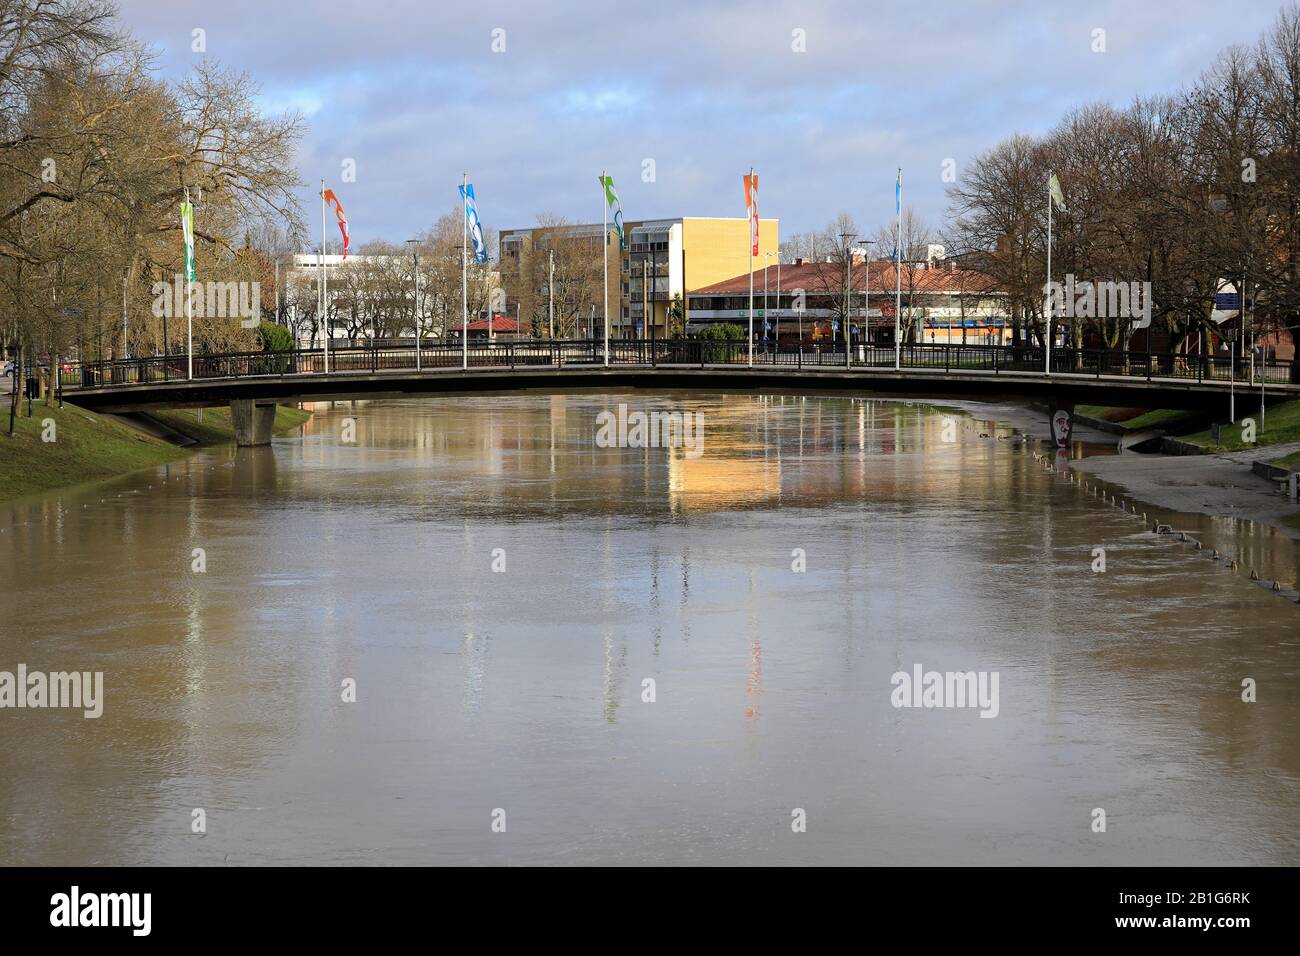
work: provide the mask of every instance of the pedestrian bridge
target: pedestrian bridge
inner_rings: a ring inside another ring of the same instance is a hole
[[[185,353],[114,361],[75,363],[61,375],[65,400],[96,411],[121,412],[231,404],[239,444],[265,444],[275,403],[367,399],[437,393],[528,390],[658,388],[742,391],[828,391],[889,397],[992,400],[1036,400],[1070,412],[1076,404],[1217,411],[1228,422],[1230,401],[1239,414],[1257,409],[1260,402],[1300,396],[1290,361],[1254,365],[1250,359],[1054,348],[1048,373],[1043,349],[999,346],[915,345],[845,349],[811,343],[749,353],[747,342],[611,340],[607,349],[601,341],[535,341],[457,345],[329,348],[328,357],[322,349],[193,356],[192,368]]]

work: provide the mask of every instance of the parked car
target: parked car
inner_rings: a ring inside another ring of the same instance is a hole
[[[15,363],[12,359],[5,363],[3,371],[4,376],[9,377],[13,377],[15,370]]]

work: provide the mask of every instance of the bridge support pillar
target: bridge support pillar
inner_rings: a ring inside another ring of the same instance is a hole
[[[1056,453],[1069,452],[1071,445],[1075,405],[1073,401],[1065,399],[1059,396],[1054,395],[1050,397],[1049,414],[1049,424],[1051,444]]]
[[[242,447],[262,446],[270,444],[276,409],[275,403],[252,400],[230,400],[229,405],[237,446]]]

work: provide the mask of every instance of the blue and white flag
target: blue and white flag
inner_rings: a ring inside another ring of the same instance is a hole
[[[902,183],[901,168],[898,172],[896,184],[896,215],[901,216],[901,195]]]
[[[1237,286],[1227,280],[1221,279],[1216,292],[1210,318],[1216,324],[1221,324],[1230,319],[1238,318],[1242,313],[1242,304],[1240,292]]]
[[[474,248],[476,262],[481,264],[488,263],[488,254],[478,213],[474,191],[472,184],[467,184],[458,187],[464,203],[466,220]]]

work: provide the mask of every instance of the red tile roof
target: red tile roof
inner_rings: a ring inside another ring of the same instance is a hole
[[[493,317],[492,331],[496,333],[514,333],[518,331],[518,324],[516,320],[497,315]],[[488,323],[486,319],[478,319],[468,323],[468,331],[487,331]]]

